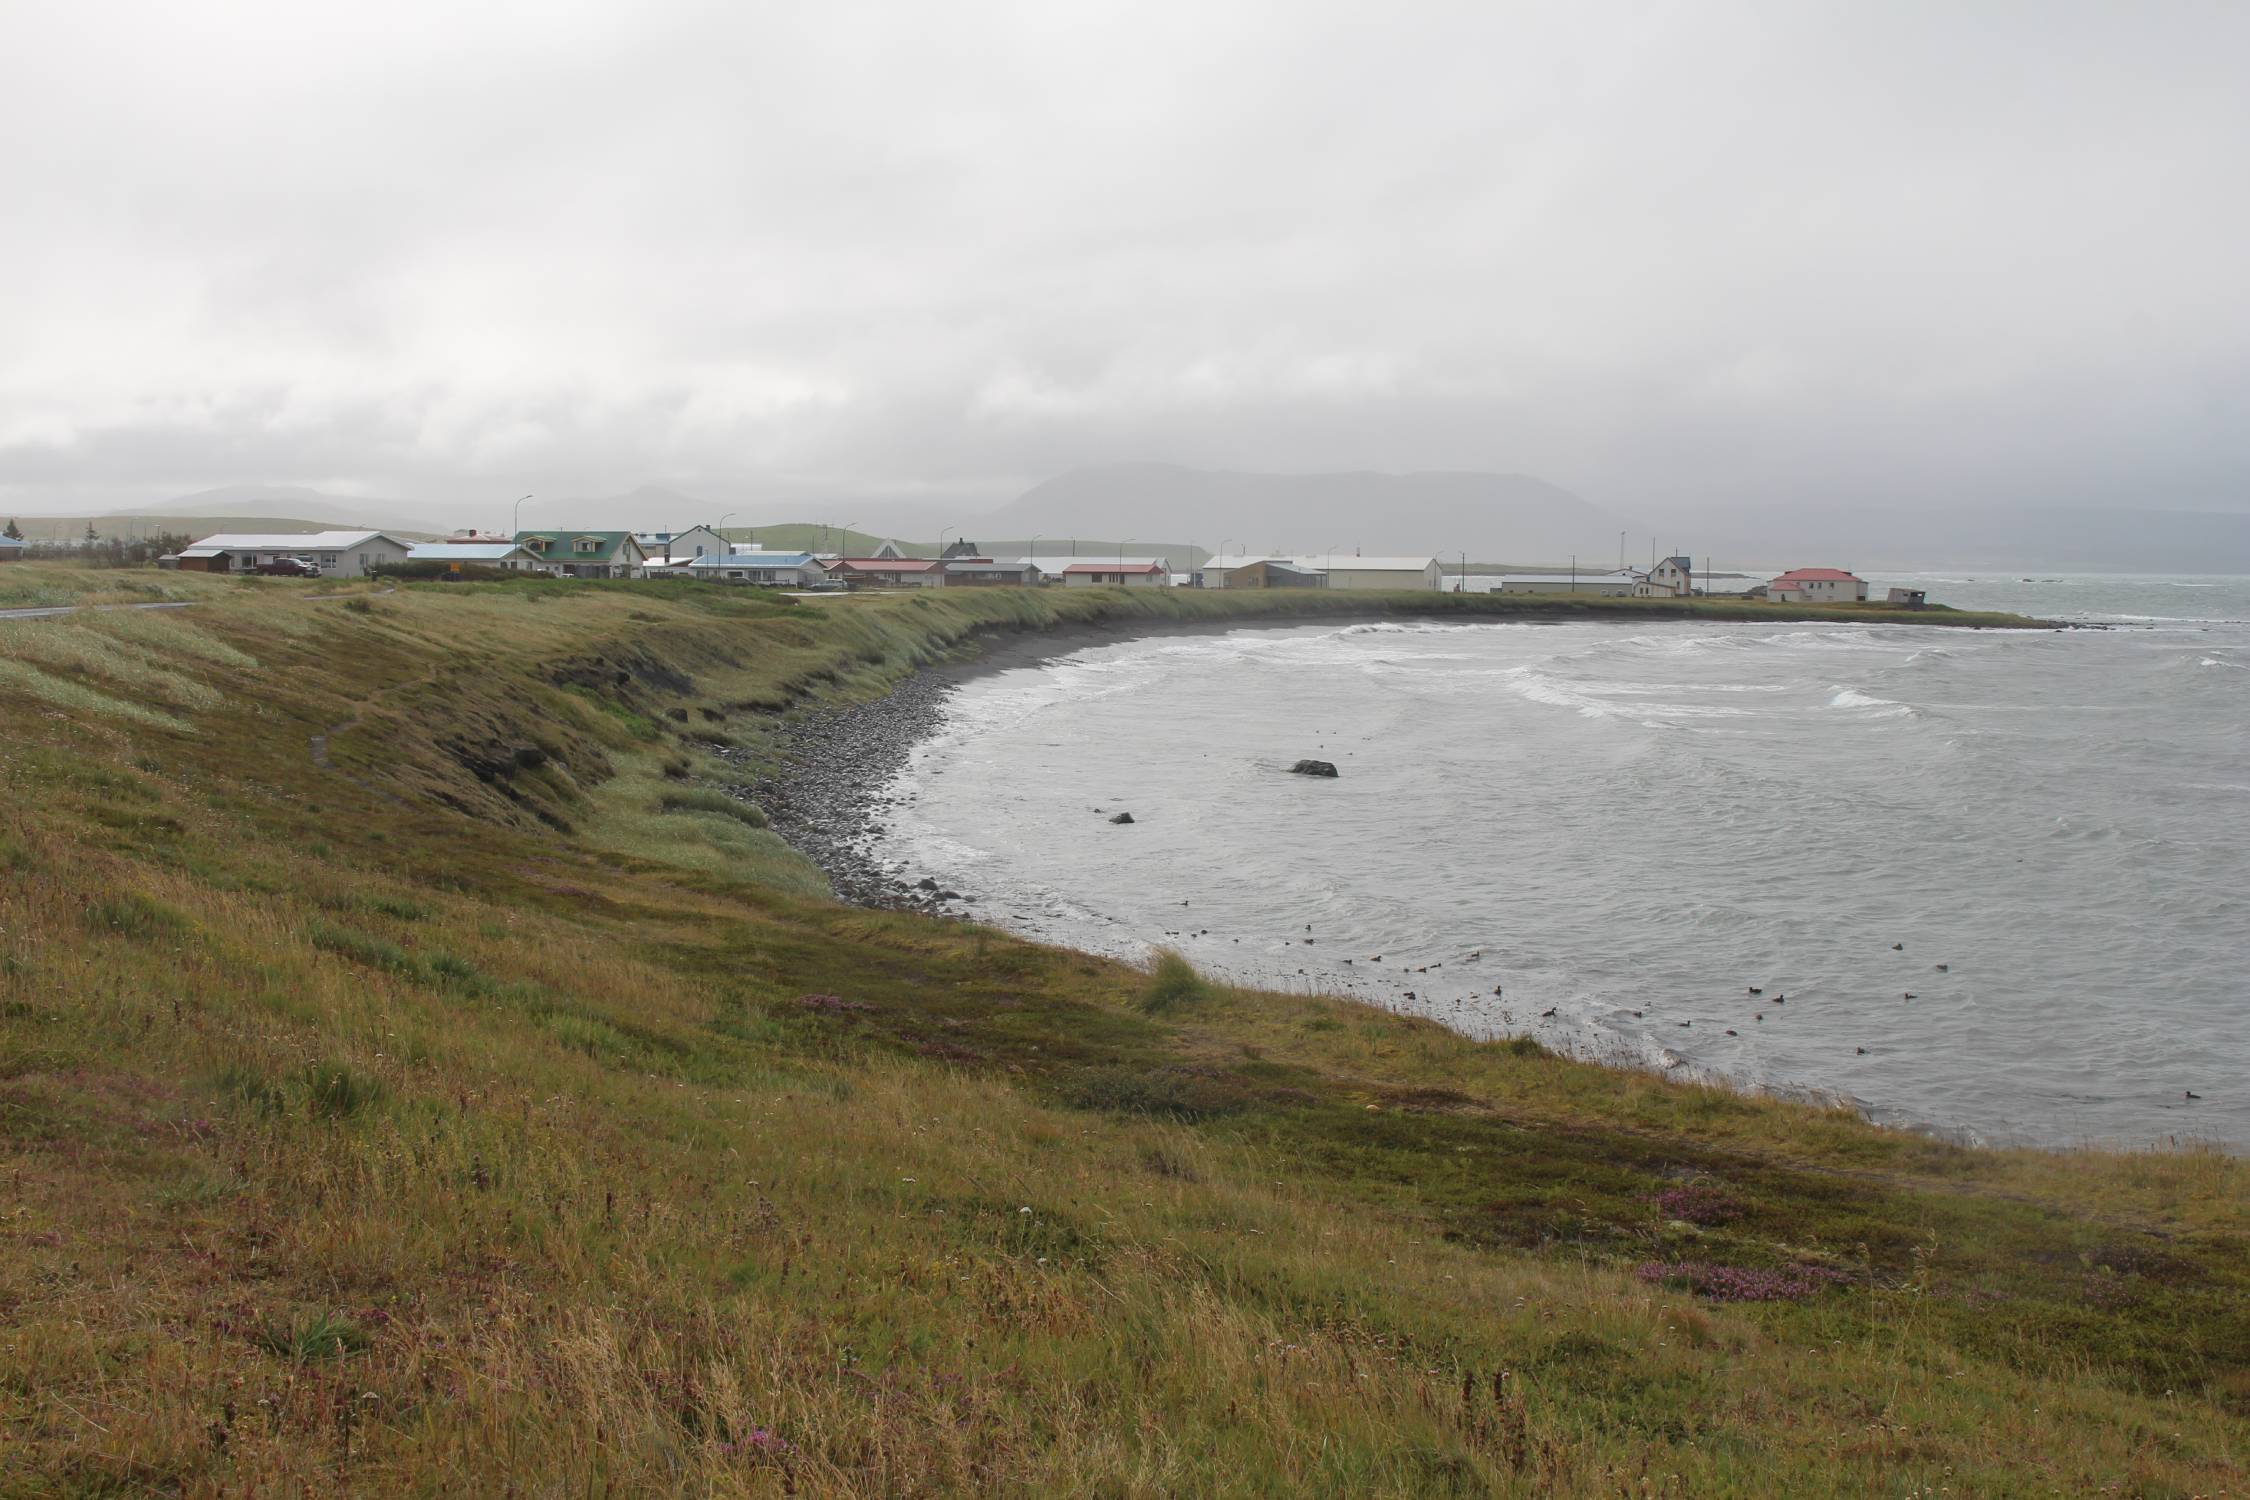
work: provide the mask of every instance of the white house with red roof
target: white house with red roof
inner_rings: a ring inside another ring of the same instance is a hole
[[[1797,568],[1773,578],[1767,585],[1768,597],[1773,601],[1805,604],[1862,602],[1868,598],[1869,584],[1847,571],[1830,568]]]

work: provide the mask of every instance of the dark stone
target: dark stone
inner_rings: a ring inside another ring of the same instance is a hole
[[[917,889],[928,891],[935,891],[939,889],[939,883],[933,878],[925,877],[917,883]]]
[[[1290,768],[1292,773],[1302,775],[1333,779],[1339,775],[1337,768],[1333,763],[1312,759],[1301,759]]]
[[[1113,824],[1131,824],[1136,821],[1130,812],[1121,812],[1110,817],[1108,821]]]

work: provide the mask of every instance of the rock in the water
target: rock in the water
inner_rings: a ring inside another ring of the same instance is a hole
[[[1291,768],[1291,773],[1326,778],[1336,778],[1339,774],[1336,766],[1330,762],[1313,759],[1300,759]]]
[[[1108,818],[1111,824],[1131,824],[1136,821],[1130,812],[1120,812]]]

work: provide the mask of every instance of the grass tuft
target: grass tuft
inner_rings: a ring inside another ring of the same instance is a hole
[[[1198,974],[1186,958],[1174,950],[1164,949],[1156,954],[1148,984],[1142,989],[1138,1004],[1143,1013],[1162,1015],[1205,1004],[1217,993],[1212,986]]]

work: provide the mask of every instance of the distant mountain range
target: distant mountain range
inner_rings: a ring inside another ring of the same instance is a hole
[[[1164,551],[1184,566],[1186,549],[1285,553],[1431,553],[1478,562],[1613,565],[1623,531],[1636,564],[1649,556],[1649,528],[1531,475],[1477,472],[1276,474],[1205,470],[1165,463],[1125,463],[1073,469],[994,507],[878,499],[713,500],[655,483],[619,495],[527,500],[523,524],[675,530],[725,517],[736,534],[805,522],[857,520],[855,532],[929,544],[943,531],[998,547],[1000,538],[1038,538],[1041,552],[1067,553],[1074,538],[1087,550]],[[1728,570],[1828,565],[1865,569],[1985,568],[2072,571],[2250,573],[2250,513],[2116,508],[1939,507],[1899,504],[1756,509],[1667,522],[1658,534],[1665,547]],[[457,515],[425,502],[346,496],[302,486],[234,484],[92,518],[103,535],[145,535],[155,531],[294,530],[360,525],[418,536],[441,536],[459,525],[506,526],[512,509],[505,501],[463,502]],[[81,536],[88,516],[19,516],[34,538]]]
[[[1615,554],[1620,530],[1643,530],[1551,483],[1525,475],[1475,472],[1270,474],[1201,470],[1168,464],[1134,463],[1077,469],[1045,482],[975,522],[996,535],[1067,537],[1075,532],[1109,537],[1142,535],[1186,538],[1209,550],[1279,553],[1466,554],[1472,559],[1584,556],[1589,562]]]

